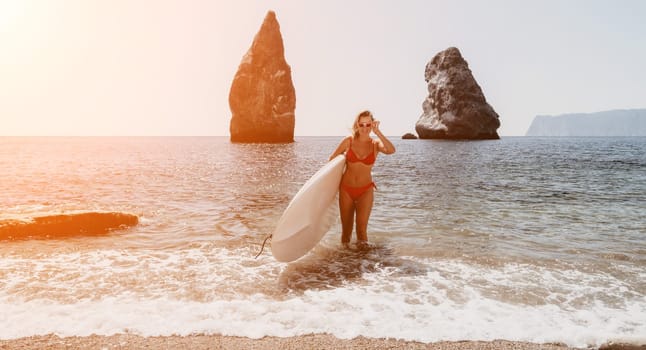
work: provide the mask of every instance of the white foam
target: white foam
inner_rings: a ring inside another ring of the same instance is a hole
[[[276,336],[283,337],[326,332],[344,340],[358,336],[396,338],[423,342],[502,339],[536,342],[560,342],[574,347],[597,346],[611,340],[646,342],[646,297],[638,291],[626,291],[626,286],[611,276],[571,270],[550,270],[527,265],[509,264],[497,268],[468,265],[460,261],[399,258],[399,264],[373,263],[358,277],[324,289],[283,290],[275,283],[286,267],[263,255],[258,261],[242,250],[230,251],[208,246],[195,246],[180,253],[141,251],[138,256],[116,250],[67,253],[26,260],[14,257],[0,259],[1,269],[17,265],[21,270],[6,274],[0,293],[0,339],[7,339],[53,333],[63,336],[107,335],[128,332],[147,336],[202,333],[252,337]],[[534,294],[526,298],[513,298],[497,295],[496,290]],[[610,302],[600,300],[602,294],[615,295]],[[34,293],[22,292],[31,287]]]
[[[211,333],[258,338],[265,336],[285,337],[313,333],[329,333],[346,340],[361,335],[369,337],[389,337],[426,342],[445,340],[482,340],[505,339],[538,342],[563,342],[571,346],[599,345],[609,339],[633,339],[639,334],[646,334],[643,321],[644,308],[633,304],[626,313],[615,310],[600,308],[588,311],[567,312],[553,305],[534,307],[519,307],[483,299],[474,299],[462,306],[448,301],[437,304],[407,304],[393,293],[382,293],[376,295],[365,290],[353,288],[310,293],[278,302],[258,294],[244,299],[203,303],[168,299],[138,300],[130,296],[108,297],[98,301],[87,300],[71,304],[58,304],[40,300],[17,303],[1,303],[6,315],[2,319],[1,338],[8,339],[39,334],[53,333],[64,336],[99,334],[104,335],[126,332],[131,332],[147,336],[176,334]],[[636,321],[627,329],[626,316]]]

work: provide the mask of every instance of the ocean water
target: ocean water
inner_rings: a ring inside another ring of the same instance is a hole
[[[268,248],[255,260],[261,245],[300,186],[324,163],[341,137],[304,137],[289,145],[231,144],[225,137],[197,138],[0,138],[0,219],[90,211],[116,211],[139,215],[140,225],[102,237],[0,242],[0,339],[54,333],[62,336],[125,333],[159,335],[204,333],[253,337],[330,333],[340,338],[385,337],[421,341],[504,339],[537,342],[559,342],[578,347],[597,346],[610,340],[646,344],[646,138],[548,138],[508,137],[501,140],[469,142],[414,140],[394,140],[398,152],[391,156],[380,155],[372,173],[378,187],[368,233],[373,247],[366,251],[341,248],[338,219],[321,243],[304,258],[289,264],[275,262]]]

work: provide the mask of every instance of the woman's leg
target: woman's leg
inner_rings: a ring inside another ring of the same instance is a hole
[[[356,223],[357,239],[359,243],[367,243],[368,239],[367,234],[367,227],[373,204],[374,194],[374,188],[371,188],[362,195],[357,199],[356,204]]]
[[[354,217],[355,207],[355,203],[347,192],[342,189],[339,192],[339,205],[340,215],[342,226],[342,235],[341,240],[342,244],[346,245],[350,243],[352,235]]]

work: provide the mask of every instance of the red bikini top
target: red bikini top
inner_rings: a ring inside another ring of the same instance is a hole
[[[346,158],[347,162],[355,163],[356,162],[360,162],[367,165],[371,165],[375,163],[376,159],[375,153],[374,150],[374,144],[373,146],[373,150],[369,155],[362,159],[358,158],[358,157],[354,152],[351,147],[352,147],[352,137],[350,140],[350,147],[349,147],[347,152],[346,153]]]

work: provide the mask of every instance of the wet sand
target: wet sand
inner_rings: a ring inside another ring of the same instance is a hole
[[[239,337],[212,335],[145,337],[129,334],[118,334],[110,336],[67,337],[63,338],[54,335],[36,336],[10,340],[0,340],[0,349],[173,349],[292,349],[296,350],[309,349],[437,349],[445,350],[496,349],[531,350],[557,350],[574,349],[561,344],[539,344],[498,340],[487,342],[477,341],[439,342],[430,344],[390,339],[379,339],[360,337],[348,340],[339,339],[331,335],[318,334],[284,338],[272,337],[266,337],[259,339],[254,339]]]

